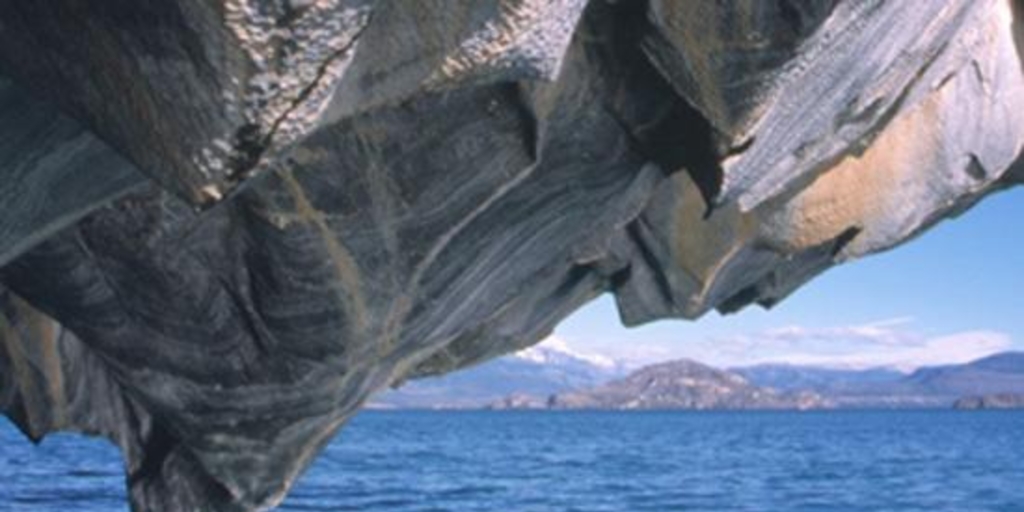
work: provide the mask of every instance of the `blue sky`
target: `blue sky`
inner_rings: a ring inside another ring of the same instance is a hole
[[[992,195],[958,218],[941,223],[920,237],[889,252],[870,256],[829,270],[768,312],[756,306],[726,317],[713,312],[695,322],[668,319],[628,330],[620,325],[612,298],[604,297],[577,312],[556,329],[555,336],[577,351],[601,354],[636,364],[682,357],[687,357],[722,366],[730,366],[779,361],[841,367],[892,366],[908,370],[917,366],[962,362],[1003,350],[1024,350],[1024,310],[1021,299],[1024,277],[1024,187]]]

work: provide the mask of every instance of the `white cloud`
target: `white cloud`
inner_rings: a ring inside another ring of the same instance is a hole
[[[964,363],[996,353],[1014,349],[1013,339],[1005,333],[987,330],[964,331],[937,335],[929,335],[915,328],[913,317],[899,317],[862,324],[821,327],[794,325],[778,327],[758,332],[689,340],[639,339],[634,336],[625,336],[619,340],[596,344],[565,337],[551,337],[538,347],[546,346],[573,353],[610,360],[630,369],[657,362],[685,358],[724,368],[769,363],[779,363],[853,369],[875,367],[893,367],[907,372],[922,366]]]
[[[779,363],[849,368],[892,367],[907,371],[923,366],[963,363],[1013,348],[1013,340],[1005,333],[981,330],[960,332],[939,336],[928,336],[910,328],[913,319],[899,318],[866,324],[823,328],[792,326],[768,330],[761,333],[740,335],[709,340],[702,344],[700,351],[709,355],[718,364],[729,366],[741,366],[766,363]]]
[[[799,326],[790,326],[768,330],[763,333],[754,336],[755,341],[762,342],[769,341],[780,346],[797,346],[823,342],[841,341],[869,345],[894,346],[921,345],[926,341],[925,337],[915,332],[906,329],[907,324],[913,323],[913,319],[908,317],[902,317],[865,324],[824,328],[810,328]]]

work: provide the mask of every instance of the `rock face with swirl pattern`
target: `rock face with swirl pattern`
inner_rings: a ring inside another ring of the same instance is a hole
[[[122,447],[133,508],[140,511],[265,509],[279,503],[305,467],[373,392],[408,379],[448,372],[534,344],[577,307],[603,293],[613,293],[625,324],[775,303],[833,264],[889,248],[1022,178],[1024,137],[1024,4],[1009,0],[757,0],[698,1],[516,0],[445,2],[434,0],[0,0],[0,409],[33,440],[59,429],[106,436]]]

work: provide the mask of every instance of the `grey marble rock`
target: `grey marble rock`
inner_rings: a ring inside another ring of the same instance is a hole
[[[413,378],[450,372],[536,343],[576,308],[603,293],[614,293],[626,324],[772,304],[832,265],[892,247],[997,190],[1021,182],[1024,113],[1020,3],[1007,0],[839,1],[790,0],[703,2],[576,0],[307,0],[114,0],[101,2],[0,0],[0,89],[0,199],[0,409],[34,440],[58,429],[105,435],[122,447],[134,510],[264,510],[279,503],[316,454],[375,391]]]
[[[0,75],[0,184],[0,202],[3,206],[3,214],[0,218],[0,267],[22,252],[76,222],[93,210],[143,185],[146,180],[127,162],[86,130],[51,106],[35,99]]]

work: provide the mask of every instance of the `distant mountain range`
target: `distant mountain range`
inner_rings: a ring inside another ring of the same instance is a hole
[[[919,369],[905,379],[905,383],[919,392],[950,397],[959,397],[965,395],[984,395],[1002,393],[1024,393],[1024,352],[1007,352],[988,357],[966,364],[934,367]]]
[[[1024,353],[1009,351],[964,364],[921,368],[909,374],[886,368],[852,370],[773,364],[721,370],[689,360],[660,363],[628,373],[625,366],[609,359],[571,351],[564,343],[553,340],[518,353],[442,377],[419,380],[378,396],[371,406],[381,408],[503,408],[728,409],[889,408],[951,407],[976,408],[1017,403],[1008,396],[1024,396]]]
[[[699,410],[720,409],[806,409],[827,407],[831,404],[823,397],[811,391],[783,392],[754,385],[738,374],[713,368],[690,360],[679,360],[649,366],[632,373],[626,377],[589,389],[553,395],[547,400],[546,407],[554,409],[689,409]]]
[[[860,370],[853,370],[779,364],[768,364],[730,369],[756,385],[789,392],[800,391],[811,391],[828,397],[834,406],[844,408],[895,408],[918,407],[943,407],[956,398],[938,396],[923,390],[909,382],[909,374],[890,368],[872,368]]]
[[[792,391],[812,389],[819,392],[829,394],[842,394],[858,392],[864,389],[894,383],[906,377],[905,373],[890,368],[875,368],[864,370],[851,370],[777,364],[766,364],[754,366],[729,369],[756,384],[784,391]]]
[[[481,408],[513,396],[543,397],[567,391],[595,386],[626,374],[628,370],[622,365],[605,357],[575,352],[555,337],[545,342],[514,354],[490,361],[480,365],[439,377],[426,378],[408,382],[401,387],[378,395],[370,404],[371,408],[437,409],[442,408]]]
[[[808,390],[827,396],[837,407],[949,407],[957,400],[966,396],[1024,393],[1024,352],[1005,352],[964,364],[921,368],[908,375],[891,369],[842,370],[780,365],[764,365],[733,370],[757,385],[770,387],[785,391]]]

